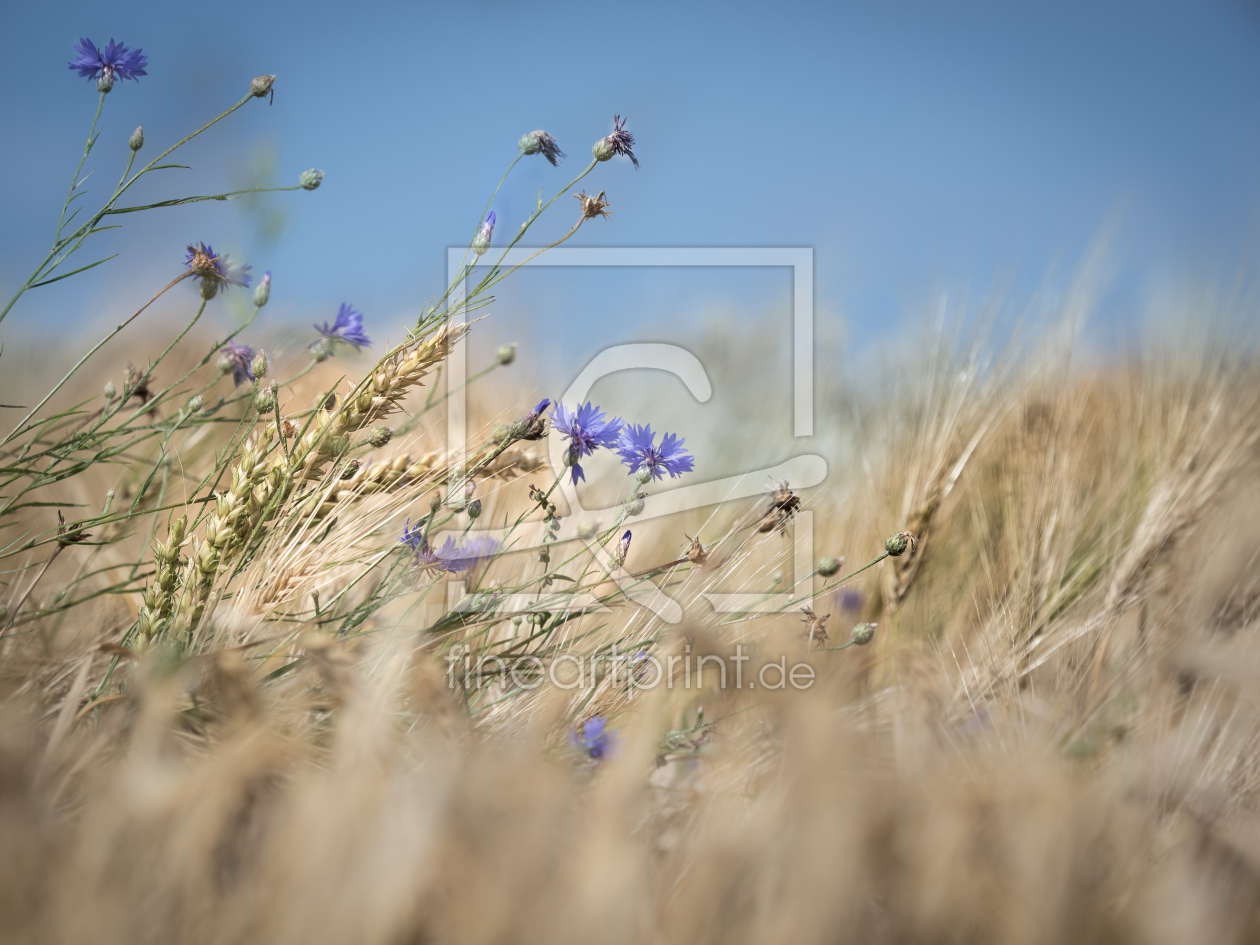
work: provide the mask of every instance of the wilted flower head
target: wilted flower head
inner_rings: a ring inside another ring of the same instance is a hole
[[[615,749],[618,741],[617,732],[606,729],[607,721],[603,716],[595,716],[585,722],[581,733],[570,731],[570,742],[574,747],[580,749],[591,758],[598,761],[611,755]]]
[[[626,119],[622,118],[618,115],[614,115],[614,132],[608,136],[597,141],[593,148],[593,154],[597,161],[606,161],[617,155],[623,155],[628,156],[637,170],[640,165],[632,150],[635,143],[634,135],[625,130]]]
[[[81,38],[74,48],[78,56],[67,65],[70,69],[77,70],[80,76],[87,79],[108,79],[107,86],[111,84],[114,77],[135,80],[146,74],[147,56],[140,48],[130,49],[112,39],[102,52],[89,39]]]
[[[618,452],[622,460],[633,474],[643,468],[649,471],[653,480],[660,479],[665,472],[674,478],[693,470],[694,458],[682,445],[685,441],[674,434],[664,433],[660,447],[654,445],[655,436],[649,425],[639,426],[629,423],[622,432]]]
[[[575,485],[580,480],[584,480],[584,473],[578,461],[600,447],[612,449],[616,447],[623,424],[621,418],[607,418],[600,409],[588,402],[571,413],[561,402],[555,405],[552,422],[555,429],[570,440],[569,448],[574,458],[571,468],[572,481]]]
[[[526,415],[514,421],[508,429],[508,434],[512,439],[527,440],[539,440],[548,433],[548,419],[543,415],[551,403],[548,398],[544,398],[535,408]]]
[[[404,528],[400,542],[415,551],[418,565],[424,569],[456,573],[469,570],[492,558],[500,546],[498,541],[488,536],[475,537],[459,543],[449,534],[441,547],[435,550],[431,548],[427,540],[423,520],[412,529],[409,519]]]
[[[195,246],[188,244],[185,264],[195,277],[201,281],[203,298],[213,298],[220,288],[232,285],[248,287],[251,281],[248,271],[251,267],[247,265],[236,267],[230,266],[227,254],[218,255],[209,244],[199,243]]]
[[[605,192],[601,190],[598,196],[589,196],[583,191],[573,196],[580,201],[582,209],[582,219],[589,219],[599,216],[606,219],[613,212],[605,209],[611,205],[605,199]]]
[[[358,349],[372,345],[370,339],[363,331],[363,315],[347,303],[341,303],[335,322],[330,326],[326,321],[322,326],[317,325],[312,326],[330,343],[343,342]],[[316,345],[322,343],[317,340]]]
[[[253,381],[255,377],[252,367],[255,352],[251,347],[244,345],[238,345],[231,341],[223,348],[217,365],[220,373],[232,373],[235,386],[247,381]]]
[[[471,247],[474,254],[480,256],[488,251],[497,217],[495,211],[490,211],[487,215],[473,241]]]
[[[560,150],[554,137],[545,131],[537,130],[522,136],[518,143],[519,148],[522,154],[529,155],[540,153],[554,166],[558,163],[558,159],[563,159],[566,155]]]

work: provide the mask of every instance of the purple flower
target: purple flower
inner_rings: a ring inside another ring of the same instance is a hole
[[[475,537],[458,544],[454,537],[449,535],[441,547],[435,550],[431,548],[425,536],[425,524],[423,520],[412,529],[409,519],[405,526],[400,542],[415,551],[418,565],[423,568],[453,573],[469,570],[492,558],[499,551],[500,543],[493,538],[487,536]]]
[[[623,462],[628,466],[631,473],[635,473],[641,468],[648,470],[652,479],[659,480],[666,471],[673,479],[693,469],[694,458],[683,446],[684,440],[671,433],[664,434],[659,448],[654,445],[655,436],[649,425],[639,426],[630,423],[622,432],[618,452]]]
[[[526,155],[541,153],[554,167],[558,163],[557,159],[562,159],[566,156],[560,149],[554,137],[545,131],[539,130],[525,134],[519,141],[519,147],[522,153]]]
[[[329,342],[344,342],[356,348],[371,346],[370,338],[363,332],[362,320],[364,315],[346,303],[342,303],[335,320],[330,327],[326,321],[323,326],[317,325],[312,326]]]
[[[218,255],[209,244],[200,243],[195,246],[188,244],[185,264],[202,283],[204,287],[214,287],[206,297],[211,299],[219,287],[232,285],[248,287],[251,281],[248,271],[251,267],[247,265],[236,267],[230,266],[228,254]]]
[[[574,484],[586,478],[578,461],[584,456],[592,454],[599,447],[612,449],[616,447],[623,423],[620,418],[608,419],[600,409],[588,402],[573,412],[568,411],[562,403],[556,403],[553,412],[553,427],[563,435],[569,437],[572,462],[572,480]]]
[[[575,747],[580,749],[591,758],[597,761],[609,756],[616,750],[618,740],[617,733],[606,728],[607,720],[601,716],[596,716],[587,720],[580,735],[575,731],[570,731],[570,743]]]
[[[626,119],[622,118],[618,115],[614,115],[614,132],[597,142],[592,152],[597,160],[605,161],[616,155],[628,156],[637,170],[640,166],[639,162],[633,152],[635,141],[633,134],[625,130]]]
[[[247,381],[253,381],[255,377],[252,367],[252,363],[255,353],[251,347],[244,345],[237,345],[231,341],[222,349],[223,353],[218,360],[218,367],[221,373],[232,373],[235,385],[239,385]]]
[[[79,57],[67,64],[69,68],[78,71],[80,77],[91,79],[107,76],[135,80],[140,76],[146,75],[147,56],[139,48],[131,49],[111,39],[103,52],[96,47],[89,39],[81,38],[74,48]]]

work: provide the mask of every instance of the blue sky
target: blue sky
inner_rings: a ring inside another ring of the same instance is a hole
[[[279,184],[314,166],[328,173],[319,192],[281,195],[263,209],[284,214],[279,232],[265,233],[257,210],[214,203],[133,217],[97,245],[121,257],[92,273],[28,295],[5,324],[60,326],[146,297],[178,270],[184,243],[201,238],[274,275],[272,319],[299,324],[331,318],[341,300],[354,302],[385,337],[443,284],[446,246],[464,241],[523,131],[547,128],[572,157],[557,170],[536,157],[521,163],[496,203],[501,233],[514,229],[543,187],[549,193],[576,172],[618,111],[639,139],[640,172],[622,158],[601,166],[583,185],[607,191],[615,216],[585,226],[575,246],[811,246],[815,251],[818,320],[856,344],[896,340],[941,289],[981,296],[1000,284],[1018,306],[1052,273],[1064,282],[1103,227],[1111,225],[1115,278],[1102,315],[1114,325],[1136,319],[1152,293],[1178,281],[1227,283],[1250,262],[1260,190],[1260,11],[1245,2],[764,4],[330,3],[9,3],[0,8],[8,79],[0,90],[6,133],[0,147],[0,286],[6,296],[43,253],[95,104],[94,89],[65,68],[78,36],[144,47],[150,75],[110,93],[93,163],[106,181],[120,174],[131,129],[142,123],[152,153],[236,100],[256,73],[278,73],[274,106],[257,101],[182,152],[192,171],[169,171],[139,195],[153,198],[226,189],[269,154]],[[786,274],[617,275],[552,270],[505,287],[487,343],[515,336],[538,367],[584,359],[609,341],[673,336],[716,319],[777,324],[790,305]],[[564,232],[577,209],[568,199],[533,242]]]

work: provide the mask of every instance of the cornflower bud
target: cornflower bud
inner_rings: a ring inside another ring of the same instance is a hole
[[[865,646],[871,642],[875,634],[877,624],[871,623],[859,623],[852,628],[851,635],[851,639],[853,643],[859,646]]]
[[[471,520],[475,520],[482,514],[482,503],[480,499],[475,499],[467,506],[467,513],[470,519]]]
[[[917,539],[913,534],[907,531],[899,533],[888,538],[885,543],[885,550],[889,556],[899,556],[905,553],[908,549],[913,553],[917,545]]]
[[[266,271],[263,275],[254,292],[253,300],[256,307],[260,308],[266,305],[269,300],[271,277],[270,271]]]
[[[371,446],[375,448],[380,448],[386,445],[392,439],[392,430],[384,425],[375,427],[369,432],[368,441]]]
[[[816,570],[818,574],[824,577],[830,577],[835,575],[843,565],[844,559],[832,556],[819,559]]]
[[[107,402],[113,400],[117,393],[116,387],[113,381],[111,380],[106,382],[103,390],[103,394]]]
[[[130,149],[134,152],[138,151],[143,147],[144,141],[144,136],[142,127],[138,126],[130,137],[129,144]]]
[[[252,360],[251,369],[256,379],[262,379],[266,377],[269,367],[267,358],[264,351],[259,350]]]
[[[203,409],[204,403],[204,398],[200,395],[196,395],[188,400],[185,408],[188,415],[192,415],[198,413]]]
[[[299,179],[299,183],[302,188],[310,191],[314,191],[320,186],[325,175],[323,170],[311,169],[301,173]]]
[[[512,364],[515,358],[516,350],[517,345],[513,343],[500,346],[495,353],[495,358],[499,365],[506,366]]]
[[[479,257],[487,252],[490,246],[493,231],[497,217],[495,211],[490,211],[483,222],[471,245],[472,252]]]
[[[644,511],[645,505],[645,497],[641,494],[636,493],[627,499],[624,505],[627,516],[631,517],[639,515]]]
[[[440,492],[434,492],[433,496],[431,497],[430,504],[431,511],[436,512],[441,506],[443,501]]]

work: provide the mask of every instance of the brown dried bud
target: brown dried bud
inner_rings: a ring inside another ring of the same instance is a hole
[[[264,97],[270,92],[276,79],[276,75],[260,75],[251,80],[250,85],[250,91],[253,96],[258,97]]]

